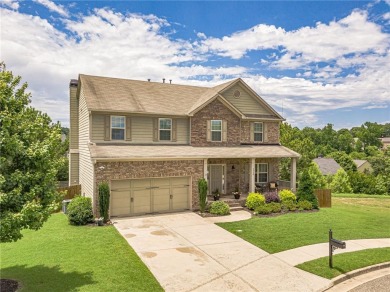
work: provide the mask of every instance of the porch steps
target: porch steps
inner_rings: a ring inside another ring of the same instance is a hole
[[[240,202],[236,201],[228,201],[227,204],[229,205],[230,209],[231,212],[235,211],[239,211],[244,209]]]

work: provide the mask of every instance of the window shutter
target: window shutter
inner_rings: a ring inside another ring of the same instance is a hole
[[[254,141],[254,123],[252,122],[250,122],[250,142],[253,143]]]
[[[228,121],[224,120],[222,122],[222,140],[223,142],[227,142],[227,122]]]
[[[131,141],[132,140],[131,133],[131,117],[127,116],[126,119],[126,139],[127,141]]]
[[[177,140],[177,119],[172,119],[172,142],[176,142]]]
[[[111,136],[110,121],[111,123],[110,119],[111,119],[110,115],[106,115],[105,117],[104,132],[104,140],[107,141],[111,140]]]
[[[268,142],[268,137],[267,124],[265,123],[263,123],[263,140],[264,142]]]
[[[156,142],[158,141],[158,120],[159,122],[158,118],[153,118],[153,141]]]
[[[210,142],[211,140],[211,120],[207,120],[206,123],[207,121],[207,142]]]

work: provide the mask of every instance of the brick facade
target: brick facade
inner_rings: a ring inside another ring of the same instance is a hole
[[[164,177],[187,176],[192,177],[191,191],[192,195],[191,201],[193,209],[197,209],[199,204],[199,200],[197,183],[199,179],[203,177],[203,173],[204,169],[203,164],[203,160],[179,160],[175,161],[140,161],[118,162],[98,162],[95,166],[95,185],[96,189],[93,200],[95,213],[97,213],[98,207],[98,200],[97,195],[99,182],[121,179],[159,178]]]
[[[262,144],[279,144],[280,142],[280,136],[279,123],[277,122],[263,122],[264,128],[266,129],[266,133],[264,133],[264,142],[251,142],[251,133],[250,124],[254,121],[241,121],[241,143]]]
[[[191,131],[190,135],[191,139],[191,146],[214,146],[218,147],[225,146],[240,146],[240,139],[241,135],[240,130],[240,118],[236,115],[221,102],[218,100],[214,100],[209,104],[194,115],[191,119]],[[227,120],[227,142],[207,142],[207,120]]]

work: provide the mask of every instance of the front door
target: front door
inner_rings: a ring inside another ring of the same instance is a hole
[[[208,171],[209,175],[208,179],[209,191],[210,194],[218,189],[220,193],[225,193],[225,165],[214,165],[210,164],[212,165],[208,165]]]

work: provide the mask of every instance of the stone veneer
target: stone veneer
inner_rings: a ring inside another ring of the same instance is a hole
[[[277,122],[263,122],[263,123],[267,130],[267,141],[261,142],[251,142],[250,123],[254,122],[252,121],[241,121],[241,143],[262,144],[278,144],[280,143],[280,139],[279,134],[280,136],[279,123]]]
[[[239,146],[241,133],[240,132],[240,118],[236,115],[221,102],[216,99],[195,114],[191,119],[191,146],[215,146],[219,147],[224,146]],[[227,120],[227,142],[207,142],[207,120]]]
[[[99,182],[122,179],[129,179],[152,178],[188,176],[192,177],[192,183],[191,188],[192,196],[191,200],[192,204],[191,209],[197,209],[199,205],[198,187],[197,184],[198,180],[203,177],[204,168],[203,164],[203,160],[177,160],[175,161],[139,161],[117,162],[97,162],[95,166],[95,178],[96,186],[93,201],[95,214],[98,214],[98,199],[97,195]]]

